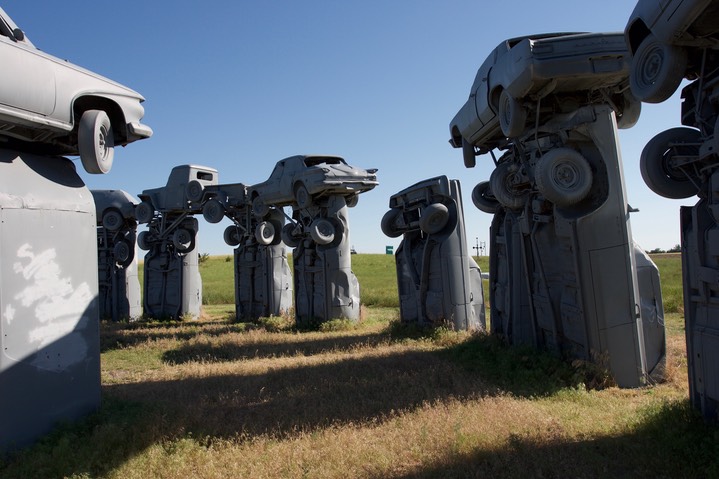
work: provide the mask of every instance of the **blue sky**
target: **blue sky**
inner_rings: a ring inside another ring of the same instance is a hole
[[[622,31],[635,3],[626,0],[584,1],[570,0],[481,2],[408,0],[347,2],[337,1],[128,1],[118,2],[35,0],[5,0],[1,5],[38,48],[138,90],[146,98],[144,122],[154,129],[153,137],[116,150],[114,166],[107,175],[81,175],[90,189],[123,189],[135,195],[146,189],[163,186],[173,166],[192,163],[218,168],[220,183],[257,183],[265,180],[278,160],[296,154],[330,154],[343,156],[351,165],[377,169],[380,186],[360,197],[359,205],[350,211],[351,242],[360,253],[384,253],[386,245],[398,246],[400,239],[385,238],[379,226],[391,195],[420,180],[439,175],[461,180],[469,244],[488,240],[490,216],[475,209],[468,194],[477,182],[488,179],[493,167],[490,157],[480,157],[476,168],[464,169],[461,152],[448,146],[448,123],[466,100],[476,71],[489,52],[503,39],[532,33],[563,31]],[[631,215],[634,238],[646,249],[671,247],[679,243],[679,205],[695,203],[695,199],[676,201],[658,197],[645,186],[639,173],[639,157],[644,144],[659,131],[679,125],[679,93],[661,105],[643,105],[642,116],[634,128],[619,132],[629,203],[641,212]],[[200,219],[199,251],[227,255],[233,251],[221,239],[229,220],[213,226]]]

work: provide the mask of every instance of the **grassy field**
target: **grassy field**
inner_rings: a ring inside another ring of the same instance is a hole
[[[256,324],[231,322],[234,304],[207,304],[201,320],[192,322],[102,323],[101,331],[103,404],[100,411],[77,424],[64,425],[30,449],[0,461],[0,478],[195,478],[308,478],[531,477],[719,477],[719,430],[705,425],[688,406],[679,256],[664,256],[656,259],[661,271],[667,311],[668,381],[641,389],[623,390],[601,384],[596,370],[578,362],[571,364],[531,350],[506,347],[490,336],[445,330],[421,331],[397,326],[396,279],[391,255],[354,255],[352,264],[362,286],[363,320],[358,326],[335,320],[319,331],[297,332],[288,318],[267,318]],[[219,256],[201,265],[206,299],[232,297],[232,263]]]

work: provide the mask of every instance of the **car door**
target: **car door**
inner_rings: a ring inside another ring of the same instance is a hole
[[[53,113],[55,106],[55,78],[54,71],[55,63],[47,58],[25,39],[17,39],[13,34],[14,24],[7,21],[4,17],[0,17],[0,63],[3,73],[0,83],[0,107],[5,106],[47,116]]]

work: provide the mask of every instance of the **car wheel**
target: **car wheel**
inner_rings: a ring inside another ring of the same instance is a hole
[[[178,252],[183,253],[187,252],[191,250],[193,245],[194,236],[192,232],[183,228],[178,228],[173,234],[172,241],[175,248]]]
[[[292,248],[296,248],[299,244],[303,236],[295,234],[295,230],[297,226],[293,223],[289,223],[284,225],[281,231],[281,238],[283,243],[288,247]]]
[[[255,216],[259,218],[266,216],[269,211],[269,206],[257,195],[252,201],[252,211]]]
[[[149,223],[153,219],[155,210],[151,203],[147,201],[141,201],[135,208],[135,216],[136,220],[140,223]]]
[[[617,116],[617,127],[620,129],[628,129],[634,126],[637,122],[641,113],[641,102],[634,97],[629,89],[622,94],[623,103],[621,111]]]
[[[238,227],[235,225],[230,225],[225,229],[223,234],[223,238],[226,244],[233,247],[240,245],[240,233]]]
[[[273,241],[275,237],[276,232],[275,227],[271,222],[267,221],[263,221],[258,224],[255,230],[255,238],[257,242],[261,245],[270,245]]]
[[[527,112],[520,102],[513,97],[507,90],[503,90],[500,95],[499,104],[499,111],[498,113],[501,129],[504,135],[509,138],[513,138],[519,136],[524,130],[527,118]]]
[[[536,164],[535,171],[535,179],[538,190],[546,199],[561,207],[571,206],[581,201],[589,194],[593,181],[593,176],[590,163],[577,151],[569,148],[556,148],[543,155]]]
[[[215,199],[211,199],[204,204],[202,209],[202,213],[203,217],[207,222],[212,223],[218,223],[224,218],[225,210],[223,204],[219,201]]]
[[[350,208],[357,206],[359,199],[359,194],[355,193],[357,194],[350,195],[349,197],[346,197],[346,205]]]
[[[150,233],[147,231],[143,231],[141,232],[140,232],[137,238],[137,244],[139,248],[146,251],[150,250],[151,245],[150,244]]]
[[[115,244],[113,248],[113,255],[116,263],[123,267],[128,266],[132,262],[133,258],[133,249],[130,242],[125,239],[119,239]]]
[[[449,218],[449,210],[444,204],[438,203],[433,203],[423,209],[421,215],[419,222],[420,229],[427,234],[435,234],[440,232],[447,225]]]
[[[200,181],[196,180],[192,180],[187,183],[185,190],[185,194],[187,199],[191,202],[200,202],[202,199],[204,191],[204,186]]]
[[[474,146],[470,143],[462,136],[462,148],[463,158],[464,164],[466,168],[474,168],[476,165],[476,155]]]
[[[295,187],[295,198],[299,209],[306,209],[310,207],[313,203],[312,198],[307,189],[302,183],[298,183]]]
[[[509,161],[498,165],[490,176],[490,184],[489,188],[496,199],[500,204],[506,208],[515,210],[524,206],[527,194],[526,190],[517,188],[518,179],[517,166]]]
[[[691,167],[683,169],[677,163],[677,158],[698,155],[701,132],[697,130],[685,127],[677,127],[659,133],[646,144],[640,156],[640,169],[642,177],[649,188],[655,193],[663,197],[673,199],[681,199],[688,198],[697,194],[700,186],[700,178]]]
[[[655,35],[649,34],[638,47],[632,59],[630,74],[630,84],[631,90],[636,98],[647,103],[659,103],[664,101],[672,95],[679,85],[686,71],[687,63],[687,55],[686,50],[678,46],[666,44],[656,39]]]
[[[336,230],[334,226],[329,220],[320,218],[313,221],[310,226],[310,235],[313,241],[319,245],[326,245],[332,243],[335,238],[335,234]]]
[[[402,215],[402,211],[397,209],[391,209],[383,215],[381,222],[381,229],[383,233],[387,236],[391,238],[395,238],[401,236],[403,233],[399,227],[398,229],[397,222],[398,218]]]
[[[124,219],[122,215],[118,210],[114,209],[109,209],[103,213],[102,220],[101,218],[102,225],[106,230],[114,232],[120,230],[124,223]]]
[[[500,204],[491,192],[489,180],[478,183],[473,189],[471,195],[472,201],[476,208],[483,212],[490,214],[495,214],[501,205]]]
[[[82,114],[78,128],[78,148],[82,164],[86,171],[91,174],[104,174],[110,171],[113,162],[114,154],[114,141],[113,132],[110,120],[107,114],[101,110],[88,110]]]

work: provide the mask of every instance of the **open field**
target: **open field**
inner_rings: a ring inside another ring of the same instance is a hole
[[[77,424],[63,426],[28,451],[0,460],[0,478],[191,478],[271,478],[280,477],[341,478],[498,477],[719,477],[719,428],[706,426],[688,406],[679,256],[658,258],[667,308],[668,381],[632,391],[611,387],[596,368],[577,362],[570,364],[543,353],[506,347],[490,336],[441,330],[421,331],[397,326],[396,279],[391,255],[353,255],[353,266],[362,286],[365,319],[357,326],[334,320],[319,331],[297,332],[288,318],[267,318],[256,324],[232,322],[234,304],[207,304],[200,322],[102,323],[101,332],[103,406],[98,413]],[[232,293],[232,263],[219,256],[201,265],[205,291],[220,299]],[[487,271],[486,257],[479,264]]]

